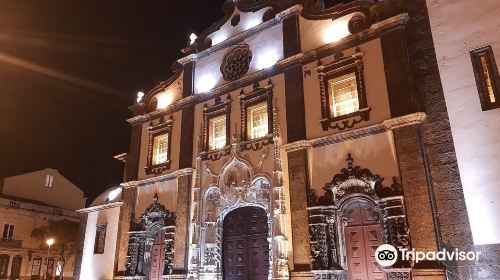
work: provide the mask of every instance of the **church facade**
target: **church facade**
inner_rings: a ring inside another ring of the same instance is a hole
[[[375,251],[379,245],[386,244],[411,251],[468,250],[473,243],[446,108],[440,82],[425,1],[355,1],[330,7],[319,1],[228,1],[224,6],[225,17],[198,36],[192,36],[190,45],[183,50],[184,56],[173,65],[174,75],[144,95],[132,107],[130,152],[126,155],[125,182],[119,187],[107,191],[89,207],[81,210],[87,217],[82,233],[80,279],[382,279],[481,279],[465,278],[475,263],[401,260],[389,267],[382,267],[375,261]]]

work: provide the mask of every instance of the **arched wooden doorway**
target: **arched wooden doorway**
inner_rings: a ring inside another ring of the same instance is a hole
[[[381,270],[381,268],[375,260],[375,252],[378,246],[383,245],[383,238],[381,230],[380,217],[379,211],[374,206],[362,201],[356,201],[348,206],[344,211],[346,222],[344,229],[344,233],[347,257],[348,270],[349,274],[349,279],[370,280],[385,280],[386,276],[385,272]]]
[[[269,250],[268,235],[269,237],[268,219],[265,210],[257,207],[243,207],[230,212],[225,218],[223,224],[223,266],[224,280],[267,280],[269,271]]]

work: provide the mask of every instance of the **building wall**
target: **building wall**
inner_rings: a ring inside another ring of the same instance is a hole
[[[181,59],[186,72],[195,64],[193,81],[189,81],[185,72],[183,83],[193,88],[183,88],[184,100],[161,111],[151,112],[145,116],[140,114],[129,121],[135,125],[142,122],[142,139],[138,182],[127,182],[127,186],[137,188],[137,197],[133,206],[136,220],[150,204],[154,193],[159,192],[159,201],[172,211],[183,213],[190,207],[190,217],[184,216],[180,228],[190,227],[187,221],[191,221],[189,265],[187,259],[174,259],[179,274],[185,274],[187,266],[193,267],[208,258],[197,246],[207,241],[197,235],[207,221],[204,197],[208,190],[221,183],[217,179],[227,166],[228,160],[243,159],[248,168],[272,178],[273,184],[283,192],[283,216],[275,221],[281,227],[284,252],[280,257],[287,256],[292,279],[308,279],[312,278],[309,228],[301,226],[308,224],[308,191],[313,190],[322,195],[324,185],[346,165],[347,154],[351,153],[355,165],[359,165],[386,179],[383,186],[390,186],[392,177],[400,177],[403,186],[409,226],[414,248],[425,250],[435,250],[443,248],[467,248],[470,244],[470,231],[454,152],[450,125],[447,118],[447,105],[444,101],[424,0],[410,1],[404,8],[391,15],[384,14],[384,7],[401,1],[381,1],[373,10],[378,22],[362,32],[350,35],[346,33],[348,21],[353,14],[332,21],[331,18],[312,20],[301,17],[299,9],[290,12],[288,22],[301,34],[282,34],[285,24],[254,33],[244,29],[244,23],[251,14],[242,13],[242,24],[231,28],[230,19],[240,12],[236,9],[221,26],[209,37],[215,46]],[[351,127],[323,129],[321,125],[320,90],[317,68],[343,56],[347,57],[362,52],[367,101],[371,117]],[[273,83],[273,106],[277,113],[278,123],[274,145],[237,150],[242,146],[239,96],[265,85]],[[213,160],[202,159],[201,147],[203,106],[213,106],[219,97],[224,101],[231,96],[231,131],[233,150]],[[174,120],[171,154],[172,166],[159,174],[145,175],[143,168],[147,163],[148,143],[148,126],[171,114]],[[254,55],[249,72],[236,82],[223,81],[220,66],[225,54],[238,43],[248,43]],[[431,279],[428,273],[435,273],[433,279],[444,279],[444,270],[436,269],[442,264],[430,263],[415,268],[412,279]],[[268,49],[279,49],[278,61],[275,66],[261,71],[256,64]],[[178,187],[174,179],[182,167],[196,167],[192,187],[189,182]],[[281,50],[289,46],[290,37],[295,37],[299,46],[293,58],[284,58]],[[180,164],[182,147],[193,144],[193,155],[188,155],[190,166]],[[463,264],[445,263],[451,273],[462,273]],[[184,116],[193,116],[194,136],[191,130],[179,124],[191,122]],[[290,116],[305,118],[305,126],[291,120]],[[288,139],[294,129],[304,131],[303,135]],[[171,198],[182,192],[183,204]],[[305,114],[298,108],[289,104],[304,106]],[[181,140],[184,133],[189,133],[188,141]],[[125,260],[121,258],[118,265],[124,267]],[[208,272],[207,280],[214,276]],[[216,38],[227,37],[223,42]],[[494,262],[494,254],[488,256]]]
[[[497,18],[500,8],[498,1],[486,0],[477,5],[469,1],[455,1],[450,5],[440,5],[428,0],[429,13],[439,68],[447,105],[467,206],[475,245],[500,243],[500,222],[496,215],[500,210],[500,184],[496,179],[497,171],[500,166],[500,133],[500,116],[498,109],[482,112],[469,51],[490,44],[496,57],[500,57],[500,38],[491,35],[500,33],[500,27],[497,23]],[[457,17],[457,12],[463,16]]]
[[[471,1],[460,0],[447,3],[440,3],[436,1],[426,1],[428,10],[438,65],[449,117],[470,225],[474,244],[481,245],[473,248],[484,252],[483,262],[474,269],[474,279],[489,279],[500,274],[498,254],[500,239],[500,221],[497,216],[500,211],[500,184],[497,179],[497,173],[500,166],[500,118],[499,109],[482,111],[477,87],[469,52],[473,49],[487,45],[491,45],[498,63],[500,56],[500,39],[497,35],[500,31],[498,16],[500,9],[499,1],[491,0],[481,1],[480,5]]]
[[[384,64],[380,39],[375,39],[357,46],[359,52],[364,53],[362,58],[364,69],[364,77],[367,105],[371,108],[369,121],[364,121],[354,126],[355,129],[379,123],[391,117],[389,103],[387,88],[384,70]],[[318,60],[307,64],[303,66],[303,72],[310,71],[312,74],[304,74],[304,92],[306,127],[306,133],[307,139],[312,139],[337,133],[340,131],[330,129],[326,131],[323,130],[321,125],[318,121],[322,119],[321,112],[320,81],[319,83],[317,71],[318,61],[321,61],[322,65],[326,65],[334,60],[334,55],[329,55]],[[357,53],[356,48],[349,48],[341,51],[347,57]],[[304,35],[312,33],[304,31]],[[354,128],[347,128],[345,131],[350,130]]]
[[[87,213],[87,222],[83,252],[80,279],[91,280],[110,280],[114,278],[115,260],[115,256],[117,241],[117,236],[119,224],[120,211],[120,207],[115,205],[114,207],[95,210]],[[107,224],[104,253],[102,254],[94,254],[94,248],[96,233],[96,226],[101,224]]]
[[[252,52],[252,58],[247,76],[272,65],[283,58],[283,49],[282,28],[280,23],[269,29],[246,38],[237,44],[247,44]],[[220,69],[223,59],[227,51],[235,47],[235,45],[230,45],[226,46],[221,43],[223,48],[204,56],[202,56],[196,61],[195,78],[194,84],[195,88],[195,93],[202,93],[215,87],[220,86],[228,82],[223,79]],[[213,34],[212,37],[227,36],[232,33],[237,33],[231,29],[231,23],[227,22],[221,29]],[[256,19],[261,18],[262,11],[259,12],[243,14],[241,22],[238,26],[245,26],[247,20],[252,21],[249,17]],[[235,15],[239,12],[235,10]]]
[[[47,168],[47,169],[5,178],[5,182],[2,190],[2,194],[5,195],[13,196],[36,200],[45,203],[49,205],[71,210],[76,210],[84,207],[86,200],[83,191],[63,176],[56,170]],[[45,187],[46,179],[47,174],[53,176],[53,187]]]
[[[48,256],[57,258],[61,255],[53,248],[49,255],[48,248],[44,241],[39,241],[31,237],[31,231],[36,228],[45,226],[48,220],[54,220],[67,219],[79,222],[80,218],[79,215],[71,211],[29,203],[0,198],[0,224],[2,231],[5,224],[9,224],[14,225],[14,232],[12,237],[12,241],[4,240],[0,241],[0,254],[10,255],[8,275],[11,274],[13,256],[22,256],[21,271],[21,275],[22,279],[29,279],[32,274],[32,269],[33,259],[40,256],[44,261]],[[72,278],[75,257],[73,253],[67,260],[64,270],[64,277]],[[41,274],[45,271],[43,265]]]

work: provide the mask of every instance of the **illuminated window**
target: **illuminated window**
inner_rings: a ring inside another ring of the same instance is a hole
[[[249,139],[255,139],[260,138],[268,134],[269,127],[268,126],[268,118],[267,103],[259,103],[259,104],[249,107],[247,110],[248,125]]]
[[[170,169],[171,159],[170,161],[172,136],[173,120],[172,115],[168,119],[162,118],[152,121],[148,130],[149,137],[148,141],[147,164],[144,168],[147,175],[152,174],[158,175],[167,170]]]
[[[56,270],[55,272],[56,280],[58,279],[62,279],[60,278],[62,275],[62,271],[64,264],[64,260],[58,260],[56,264]]]
[[[266,145],[272,143],[273,127],[273,91],[274,85],[271,79],[269,79],[266,86],[262,87],[256,84],[251,91],[247,92],[241,90],[239,95],[241,110],[241,136],[243,141],[258,139],[257,141],[252,141],[252,143],[260,142],[261,144],[257,146],[253,145],[245,146],[241,149],[251,149],[255,151],[255,149],[260,149]]]
[[[483,111],[500,107],[500,80],[497,66],[496,64],[491,46],[486,46],[473,50],[470,52],[474,70],[475,77],[481,104]]]
[[[54,179],[52,175],[48,175],[48,173],[46,176],[45,185],[43,186],[52,188],[53,186],[53,181]]]
[[[350,129],[361,122],[369,120],[369,114],[371,110],[367,103],[364,81],[364,68],[362,58],[363,54],[359,52],[352,56],[341,56],[335,59],[329,64],[318,66],[318,77],[320,85],[321,118],[320,122],[324,131],[331,129],[341,131],[346,129]]]
[[[209,148],[210,150],[214,150],[223,148],[226,144],[226,117],[227,116],[224,115],[216,117],[210,119],[209,122]]]
[[[96,225],[96,232],[94,248],[94,254],[103,254],[104,252],[105,247],[106,229],[107,225],[105,224],[99,224],[101,225]]]
[[[203,115],[201,146],[202,155],[200,159],[205,160],[212,158],[212,155],[216,155],[222,153],[227,152],[226,146],[229,146],[230,132],[230,126],[231,120],[230,116],[231,112],[231,105],[232,101],[230,95],[228,95],[223,101],[221,97],[215,97],[214,102],[210,107],[207,103],[203,105],[202,111]]]
[[[32,276],[39,276],[41,271],[41,267],[42,261],[41,257],[36,257],[33,259],[32,268]]]
[[[329,83],[330,95],[331,117],[336,117],[348,114],[355,112],[359,110],[359,101],[358,96],[356,76],[354,72],[329,80],[328,83]]]
[[[14,226],[15,225],[9,224],[5,224],[4,227],[2,238],[3,239],[11,239],[13,238]]]
[[[153,155],[152,161],[154,165],[156,165],[164,163],[168,161],[168,134],[162,134],[164,135],[159,135],[154,137],[153,142]]]

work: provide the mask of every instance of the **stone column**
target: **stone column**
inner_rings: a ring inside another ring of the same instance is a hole
[[[184,279],[187,275],[188,269],[189,229],[190,223],[189,219],[190,209],[190,194],[193,169],[188,169],[185,173],[181,175],[177,178],[177,192],[176,215],[176,223],[174,245],[174,250],[175,252],[173,262],[173,269],[174,279]]]
[[[288,172],[289,189],[292,235],[293,263],[293,269],[291,272],[291,279],[311,279],[313,276],[311,272],[310,242],[309,231],[309,223],[307,205],[307,198],[309,190],[308,152],[308,145],[304,141],[304,145],[294,143],[286,146],[296,146],[287,150]]]
[[[423,149],[420,122],[406,126],[394,128],[393,131],[405,201],[408,222],[410,230],[411,242],[412,248],[417,250],[426,252],[439,250],[439,229],[435,209],[433,193],[430,184],[430,180],[427,163]],[[437,262],[420,262],[412,269],[412,276],[414,280],[423,279],[446,279],[445,273],[442,265]]]
[[[119,226],[117,235],[117,245],[115,259],[115,270],[117,275],[122,275],[126,270],[127,257],[129,237],[130,226],[133,214],[134,214],[134,207],[136,196],[136,187],[124,187],[122,195],[123,204],[120,210]]]

